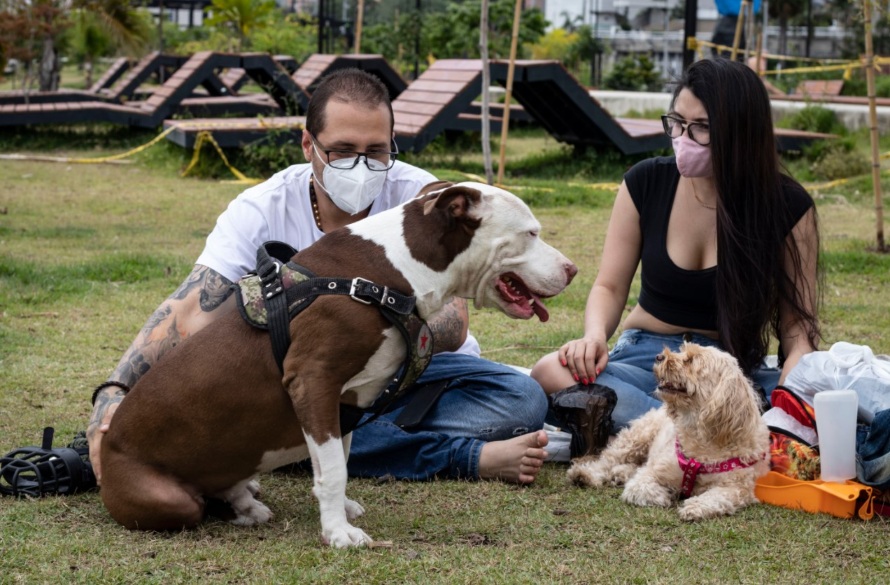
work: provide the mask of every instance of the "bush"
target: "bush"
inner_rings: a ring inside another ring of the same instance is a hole
[[[845,81],[841,95],[850,96],[867,96],[867,83],[864,75],[858,75],[853,80]],[[890,98],[890,76],[876,74],[875,81],[876,97],[885,98]]]
[[[825,133],[845,134],[845,128],[839,123],[835,114],[832,110],[821,106],[807,106],[792,115],[783,119],[779,125],[785,128],[812,132]]]
[[[853,140],[836,140],[834,141],[825,141],[815,161],[811,167],[811,171],[816,178],[823,180],[833,180],[857,176],[868,173],[871,167],[865,155],[856,149]]]
[[[661,76],[655,69],[654,64],[648,55],[635,55],[626,57],[618,61],[604,80],[604,84],[607,89],[637,91],[657,91],[661,85]]]
[[[293,164],[305,162],[299,137],[291,137],[290,133],[282,131],[272,131],[263,139],[245,146],[239,153],[233,153],[237,162],[237,168],[248,176],[267,178]]]

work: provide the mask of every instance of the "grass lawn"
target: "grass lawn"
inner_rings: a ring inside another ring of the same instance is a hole
[[[534,486],[520,487],[494,482],[435,481],[421,483],[351,480],[347,490],[368,512],[356,523],[385,545],[364,550],[334,551],[320,544],[317,506],[307,473],[275,473],[263,477],[264,499],[276,515],[268,525],[245,530],[213,519],[193,531],[165,534],[128,532],[113,522],[96,493],[31,501],[0,499],[0,583],[265,583],[270,582],[445,583],[883,583],[890,580],[890,521],[877,517],[869,523],[756,505],[732,517],[692,525],[679,522],[675,510],[641,509],[620,503],[618,489],[586,490],[567,485],[564,464],[549,464]],[[91,388],[105,379],[148,316],[187,274],[217,216],[243,186],[178,176],[189,155],[166,144],[138,155],[126,166],[0,161],[0,454],[18,446],[39,444],[42,427],[54,425],[60,445],[86,426]],[[553,142],[529,132],[512,147],[509,185],[532,205],[543,226],[543,237],[578,263],[580,274],[564,294],[548,303],[552,319],[546,324],[510,321],[496,312],[474,311],[471,325],[489,359],[527,366],[581,331],[584,304],[596,270],[614,191],[589,185],[619,181],[626,162],[613,157],[576,159]],[[826,191],[814,191],[822,224],[825,276],[823,349],[840,340],[870,345],[877,353],[890,353],[890,256],[870,253],[876,231],[869,178],[860,178]],[[441,150],[414,159],[444,178],[459,179],[476,164]],[[98,156],[126,150],[122,141],[55,143],[55,154]],[[29,144],[0,136],[0,151],[22,150]],[[805,164],[792,162],[792,168],[806,178]]]

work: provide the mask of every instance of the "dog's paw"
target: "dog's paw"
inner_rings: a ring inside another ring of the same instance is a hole
[[[362,530],[347,523],[344,525],[327,531],[323,531],[322,538],[324,543],[335,548],[342,548],[366,546],[373,542],[371,538]]]
[[[261,492],[261,488],[259,482],[256,480],[250,480],[245,487],[250,494],[255,497]]]
[[[650,481],[641,481],[638,474],[628,481],[624,490],[621,496],[622,501],[631,504],[644,507],[670,507],[673,503],[673,499],[669,490],[663,486]]]
[[[608,477],[603,468],[597,465],[593,462],[588,461],[573,464],[567,472],[567,479],[575,485],[591,487],[601,487],[608,484]]]
[[[610,476],[610,485],[615,486],[626,485],[637,472],[639,468],[637,465],[631,464],[619,464],[612,468]]]
[[[346,516],[348,520],[353,520],[363,515],[365,511],[362,505],[357,502],[347,498],[345,500],[345,508]]]
[[[268,522],[274,516],[270,509],[259,501],[254,500],[243,506],[239,506],[235,511],[237,517],[229,522],[232,524],[242,526],[252,526]]]
[[[702,494],[685,500],[678,509],[680,519],[684,521],[695,521],[708,519],[726,515],[732,515],[746,504],[739,502],[734,502],[729,499],[723,497],[717,496],[712,493],[705,492]]]

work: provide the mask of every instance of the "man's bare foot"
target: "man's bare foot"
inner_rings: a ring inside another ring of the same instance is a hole
[[[541,469],[547,453],[544,449],[548,442],[548,438],[543,429],[507,440],[487,442],[481,449],[479,464],[479,474],[481,479],[497,479],[509,482],[524,484],[532,483]]]

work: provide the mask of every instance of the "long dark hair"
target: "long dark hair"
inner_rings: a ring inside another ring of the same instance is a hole
[[[763,83],[753,71],[741,63],[725,59],[700,60],[688,68],[675,88],[674,101],[682,89],[688,89],[702,102],[707,112],[711,135],[711,154],[714,178],[718,193],[717,231],[718,253],[717,283],[718,331],[722,345],[736,357],[747,373],[753,371],[769,351],[770,330],[780,339],[779,305],[785,303],[793,315],[793,319],[802,324],[810,343],[816,347],[821,336],[817,314],[819,279],[813,284],[818,290],[805,290],[801,252],[794,238],[789,236],[789,199],[785,195],[787,189],[804,189],[798,183],[780,171],[769,98]],[[786,272],[786,254],[791,264]]]

